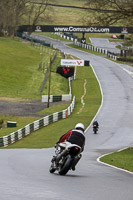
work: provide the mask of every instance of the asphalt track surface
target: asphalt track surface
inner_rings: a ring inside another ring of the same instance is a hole
[[[96,46],[97,47],[105,49],[113,53],[120,54],[120,49],[116,48],[116,46],[120,45],[121,47],[121,43],[119,42],[115,42],[115,40],[114,38],[114,42],[109,42],[109,40],[105,38],[90,38],[92,45]]]
[[[97,158],[102,155],[111,152],[133,145],[133,83],[132,74],[128,72],[132,70],[129,66],[121,65],[101,57],[90,54],[64,46],[62,42],[57,42],[53,41],[54,46],[65,52],[86,60],[90,60],[95,73],[99,81],[103,97],[102,104],[95,118],[99,121],[100,126],[99,133],[95,135],[92,131],[92,126],[88,127],[86,134],[86,144],[82,159],[79,163],[75,171],[71,171],[65,176],[61,176],[57,174],[50,174],[49,171],[50,161],[54,152],[54,148],[44,149],[0,149],[0,200],[68,200],[66,199],[78,200],[133,200],[133,174],[110,167],[98,162],[97,163]]]

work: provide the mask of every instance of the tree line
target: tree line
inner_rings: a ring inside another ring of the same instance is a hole
[[[132,28],[133,24],[133,0],[86,0],[86,5],[88,8],[89,13],[92,13],[91,18],[84,17],[83,22],[89,25],[96,25],[109,26],[114,25],[131,26]]]
[[[10,35],[14,35],[19,25],[26,24],[32,25],[36,25],[38,22],[38,20],[46,20],[47,17],[49,17],[44,15],[44,14],[48,6],[48,4],[47,6],[49,0],[40,0],[38,5],[34,4],[34,0],[0,0],[0,9],[1,7],[0,16],[0,35],[6,34]]]
[[[34,25],[43,22],[44,25],[49,19],[49,12],[50,12],[52,8],[50,0],[0,0],[0,35],[4,34],[13,35],[16,31],[19,25],[25,25],[23,24]],[[102,26],[121,25],[126,27],[127,26],[133,26],[133,0],[86,0],[86,4],[82,6],[84,7],[82,8],[88,9],[88,17],[85,13],[85,15],[82,19],[82,25],[95,26],[97,25]],[[56,4],[56,0],[52,0],[52,4],[54,1],[54,7]],[[66,23],[64,22],[63,26]],[[66,0],[66,4],[67,4],[67,0]],[[70,8],[68,9],[71,9],[71,5]]]

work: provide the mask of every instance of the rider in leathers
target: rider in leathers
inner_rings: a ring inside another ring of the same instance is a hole
[[[97,121],[94,121],[93,123],[93,127],[95,124],[98,129],[99,127],[99,125]]]
[[[66,134],[62,135],[58,142],[56,143],[55,147],[57,147],[59,143],[65,143],[66,141],[71,143],[72,144],[76,144],[81,147],[82,151],[84,150],[85,140],[84,129],[85,129],[83,124],[82,123],[78,123],[75,127],[75,129],[73,129],[67,132]],[[81,158],[81,154],[80,153],[75,161],[74,166],[73,164],[72,170],[75,170],[75,166],[80,159]]]
[[[82,148],[83,151],[85,143],[84,129],[84,125],[82,123],[78,123],[75,127],[76,128],[69,131],[65,134],[62,136],[61,137],[58,142],[59,143],[63,143],[61,142],[67,141],[71,143],[72,144],[76,144]]]

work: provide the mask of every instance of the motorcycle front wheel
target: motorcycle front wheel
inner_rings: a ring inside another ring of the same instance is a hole
[[[50,173],[54,173],[56,170],[56,169],[53,165],[53,163],[52,163],[49,170]]]
[[[67,173],[70,169],[72,163],[72,159],[71,155],[67,155],[65,158],[64,162],[63,163],[60,167],[59,172],[60,175],[66,175]]]

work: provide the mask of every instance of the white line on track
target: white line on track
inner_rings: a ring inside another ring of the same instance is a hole
[[[100,111],[102,107],[103,103],[103,93],[101,85],[99,80],[96,74],[92,65],[90,64],[93,71],[96,77],[99,84],[102,96],[102,100],[101,105],[98,110],[98,111],[90,124],[86,129],[85,132],[85,134],[90,127],[93,121],[96,117]],[[133,175],[133,172],[131,172],[127,170],[122,169],[115,166],[110,165],[101,161],[100,162],[100,158],[101,158],[106,155],[108,155],[112,153],[114,152],[111,152],[111,153],[105,154],[97,158],[97,162],[98,162],[104,165],[114,168],[118,170],[120,170],[124,172],[126,172]],[[120,149],[119,151],[118,149],[118,152],[122,150],[124,149]],[[82,50],[78,50],[78,51],[82,51],[83,52]],[[126,69],[125,71],[127,71]]]
[[[95,116],[92,120],[92,121],[85,131],[86,133],[87,131],[90,127],[92,123],[97,116],[101,109],[103,104],[103,93],[101,85],[99,80],[96,74],[92,65],[93,64],[90,64],[94,74],[95,74],[95,76],[99,84],[100,89],[102,98],[101,104]]]
[[[122,69],[128,73],[128,74],[132,76],[133,79],[133,72],[130,71],[124,68]]]
[[[129,173],[133,175],[133,172],[131,172],[127,170],[114,166],[111,165],[103,162],[99,160],[101,159],[99,158],[105,157],[103,156],[108,155],[112,153],[114,152],[111,152],[111,153],[105,154],[97,158],[97,162],[98,162],[104,165],[114,168],[118,170],[122,170],[121,171]],[[92,64],[91,66],[96,77],[98,81],[100,88],[102,96],[102,102],[100,107],[97,113],[92,121],[94,120],[100,111],[102,107],[103,103],[103,93],[101,85],[99,80],[94,70]],[[86,132],[89,128],[91,125],[92,124],[90,124],[85,131]],[[125,148],[123,149],[121,149],[116,152],[118,152],[123,151],[121,150],[127,149]],[[127,71],[126,69],[125,71]]]
[[[99,160],[101,159],[101,158],[107,155],[109,155],[115,152],[110,152],[112,153],[105,154],[97,158],[97,162],[98,162],[107,166],[111,167],[115,169],[120,170],[122,171],[133,175],[133,172],[127,170],[114,166],[110,164],[105,163]],[[124,148],[117,151],[118,152],[119,152],[127,148]]]

